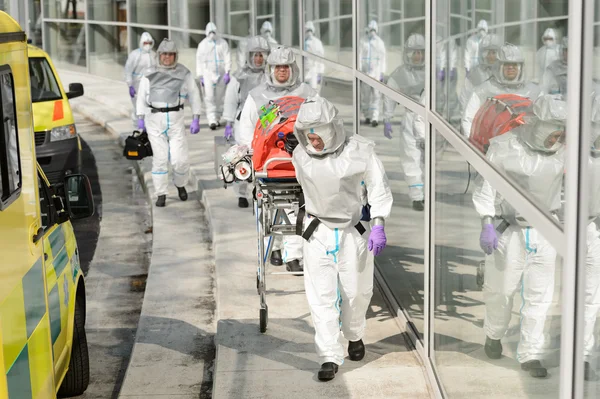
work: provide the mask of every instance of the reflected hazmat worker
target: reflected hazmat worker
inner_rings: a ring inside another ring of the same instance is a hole
[[[566,98],[567,92],[567,81],[568,67],[567,63],[568,57],[568,37],[563,37],[560,49],[560,58],[552,62],[546,69],[542,77],[541,84],[542,92],[546,94],[559,94],[564,98]]]
[[[304,81],[310,85],[314,90],[318,90],[318,86],[321,84],[322,76],[324,72],[324,64],[316,60],[310,58],[306,58],[304,68]],[[316,36],[314,23],[311,20],[305,23],[305,31],[304,50],[321,57],[325,56],[323,45],[320,39]]]
[[[484,298],[486,307],[484,326],[486,336],[485,353],[490,359],[500,359],[503,350],[501,340],[507,332],[513,311],[513,297],[519,291],[522,296],[520,338],[516,356],[523,369],[536,378],[546,377],[548,371],[541,363],[549,353],[549,346],[547,317],[553,298],[555,270],[557,257],[556,251],[537,229],[531,226],[524,215],[519,214],[510,204],[499,195],[489,182],[480,177],[472,198],[475,208],[482,220],[480,246],[487,255],[485,262]],[[522,187],[541,208],[555,215],[560,208],[562,182],[564,169],[564,143],[567,106],[565,102],[544,94],[533,103],[533,115],[526,117],[525,124],[492,139],[486,156],[489,162],[500,172],[510,177]],[[495,218],[503,220],[497,228],[494,223]]]
[[[386,68],[386,51],[384,42],[378,35],[378,23],[373,19],[368,25],[368,36],[366,40],[362,42],[360,53],[360,67],[362,72],[377,80],[383,82]],[[381,103],[381,93],[362,81],[360,85],[361,89],[360,106],[365,119],[365,123],[370,124],[374,127],[378,126]]]
[[[256,125],[259,119],[259,114],[261,107],[266,105],[272,100],[287,96],[295,96],[306,98],[317,94],[310,86],[300,81],[300,72],[295,59],[294,53],[288,47],[280,46],[272,50],[268,57],[265,74],[266,81],[250,91],[244,104],[240,118],[239,138],[237,135],[236,140],[239,144],[251,147]],[[283,257],[280,250],[273,250],[270,262],[274,265],[280,265],[285,261],[287,270],[291,272],[299,272],[303,270],[300,261],[302,257],[302,240],[299,236],[287,235],[283,237]],[[295,223],[296,219],[293,212],[287,215],[291,223]],[[273,244],[275,249],[278,244]]]
[[[557,41],[555,29],[549,28],[545,30],[545,31],[542,37],[543,45],[538,50],[536,54],[536,61],[538,66],[537,77],[540,82],[545,71],[548,67],[552,63],[560,58],[560,46]]]
[[[223,117],[226,122],[224,137],[230,141],[233,137],[237,143],[240,139],[240,118],[243,106],[250,91],[265,81],[266,77],[264,72],[269,51],[269,47],[267,41],[261,36],[256,36],[249,39],[247,44],[248,54],[244,57],[247,61],[243,69],[236,71],[233,76],[231,81],[227,87],[225,95],[224,110]],[[242,208],[248,207],[247,193],[248,181],[236,182],[233,186],[234,190],[238,198],[238,206]]]
[[[139,89],[139,84],[145,72],[150,68],[156,66],[156,53],[153,49],[154,45],[154,40],[149,32],[143,32],[140,38],[139,47],[138,49],[132,51],[129,55],[125,65],[125,80],[129,88],[129,94],[131,98],[133,108],[131,116],[135,126],[137,126],[137,115],[136,111],[137,93]]]
[[[189,172],[188,147],[184,121],[184,100],[188,99],[194,117],[189,131],[196,135],[199,131],[199,118],[201,110],[200,94],[191,72],[184,66],[178,62],[178,50],[176,44],[169,39],[164,39],[158,49],[158,65],[147,73],[142,79],[140,83],[136,107],[138,115],[138,128],[142,130],[146,129],[153,150],[152,165],[152,179],[157,197],[156,206],[164,208],[168,189],[168,163],[172,165],[174,183],[178,190],[179,198],[183,201],[187,200],[187,194],[185,186],[188,182]]]
[[[465,46],[464,57],[464,66],[466,70],[467,74],[470,73],[471,69],[478,65],[479,61],[479,46],[481,41],[488,33],[488,25],[487,21],[482,19],[478,23],[477,28],[477,32],[473,34],[468,38]]]
[[[309,97],[301,106],[294,129],[294,134],[298,142],[292,156],[297,178],[303,189],[306,214],[303,224],[305,271],[304,278],[306,293],[315,329],[315,345],[321,367],[318,373],[319,380],[326,381],[333,379],[344,359],[344,349],[340,340],[340,330],[349,342],[348,351],[350,360],[359,361],[365,356],[364,338],[366,325],[366,314],[373,292],[374,255],[379,255],[386,245],[384,222],[390,215],[393,199],[383,165],[375,153],[373,142],[359,135],[347,136],[337,109],[323,97]],[[373,226],[361,221],[363,201],[366,192]]]
[[[231,62],[231,57],[229,47],[227,41],[217,35],[217,28],[214,23],[209,22],[205,29],[207,37],[199,43],[196,54],[196,74],[202,88],[204,88],[204,98],[208,123],[211,130],[215,130],[220,124],[220,120],[223,109],[223,104],[226,87],[230,80]]]
[[[496,64],[498,52],[503,43],[498,35],[494,34],[489,34],[482,39],[480,45],[480,57],[479,64],[470,71],[464,82],[460,98],[461,108],[464,110],[472,94],[474,89],[489,79],[490,79],[493,74],[495,64]]]
[[[260,34],[266,39],[270,47],[270,48],[274,48],[278,46],[278,42],[277,41],[274,37],[274,30],[271,22],[267,20],[262,25],[260,30]]]
[[[524,58],[520,49],[514,45],[507,43],[500,47],[497,56],[497,60],[493,69],[493,73],[492,77],[475,88],[467,103],[462,116],[461,125],[461,131],[465,137],[469,137],[475,115],[487,98],[502,94],[513,94],[533,99],[537,98],[540,90],[538,86],[533,83],[526,83],[524,73]]]

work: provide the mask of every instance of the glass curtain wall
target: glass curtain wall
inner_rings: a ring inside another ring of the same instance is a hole
[[[389,247],[376,259],[377,274],[386,294],[399,305],[399,317],[406,321],[419,354],[436,377],[437,388],[444,397],[598,397],[600,368],[598,348],[600,293],[600,242],[598,228],[597,150],[600,146],[600,97],[597,92],[600,69],[600,2],[524,0],[282,0],[195,0],[127,1],[87,0],[87,7],[44,0],[44,46],[56,61],[68,66],[119,79],[127,54],[137,47],[142,32],[149,31],[158,43],[166,36],[178,41],[181,62],[195,72],[195,51],[211,16],[232,49],[234,71],[242,66],[244,40],[252,31],[294,48],[306,82],[338,107],[347,129],[373,140],[386,169],[395,200],[392,215],[386,223]]]

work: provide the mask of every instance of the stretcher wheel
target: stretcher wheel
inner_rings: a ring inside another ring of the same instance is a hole
[[[260,331],[261,333],[265,333],[267,328],[268,320],[268,308],[263,308],[265,309],[260,309]]]
[[[484,285],[484,279],[485,275],[484,273],[485,261],[481,261],[478,266],[477,271],[476,278],[476,282],[479,289],[480,290],[482,290]]]

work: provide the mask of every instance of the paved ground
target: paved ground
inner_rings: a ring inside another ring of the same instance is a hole
[[[238,209],[231,190],[224,190],[215,177],[213,166],[213,136],[223,131],[213,133],[202,124],[201,134],[190,138],[190,155],[193,162],[192,169],[198,182],[199,195],[205,206],[211,232],[216,281],[216,334],[217,353],[213,397],[357,397],[430,397],[421,365],[405,337],[403,326],[398,326],[378,291],[375,296],[369,314],[366,359],[359,363],[346,362],[335,380],[328,384],[318,383],[315,374],[319,367],[315,353],[309,314],[300,277],[270,276],[268,282],[268,300],[270,312],[270,325],[266,335],[258,333],[258,315],[259,303],[255,285],[256,243],[255,222],[250,209]],[[202,356],[180,368],[172,355],[178,351],[189,355],[196,342],[191,342],[191,347],[183,347],[176,334],[172,334],[175,325],[185,338],[191,334],[201,338],[210,336],[208,320],[198,320],[196,325],[185,321],[186,317],[200,317],[206,307],[195,305],[206,290],[191,289],[190,284],[203,279],[202,275],[211,268],[209,258],[195,263],[187,262],[185,285],[170,294],[179,296],[162,302],[164,307],[174,299],[185,301],[170,309],[169,328],[154,331],[150,340],[143,332],[152,332],[141,320],[134,351],[121,396],[140,397],[151,392],[158,396],[198,397],[207,372]],[[124,84],[85,75],[61,73],[64,82],[83,81],[87,95],[72,102],[76,108],[115,134],[128,132],[132,123],[127,120],[129,104]],[[153,210],[154,239],[152,260],[142,315],[157,310],[149,305],[152,293],[165,288],[150,284],[155,274],[154,259],[159,253],[180,268],[180,259],[202,248],[201,236],[182,252],[173,249],[182,248],[180,236],[170,238],[171,248],[157,249],[159,226],[166,226],[161,234],[177,234],[179,229],[187,230],[188,226],[177,223],[177,219],[191,225],[201,225],[199,210],[192,214],[177,208],[183,204],[169,196],[166,209]],[[173,274],[159,273],[163,285],[170,286]],[[161,214],[174,209],[176,220],[161,220]],[[136,351],[143,346],[146,356],[137,358]],[[147,173],[147,163],[141,162],[142,173]],[[160,358],[160,365],[150,364]],[[150,182],[145,174],[145,184]]]

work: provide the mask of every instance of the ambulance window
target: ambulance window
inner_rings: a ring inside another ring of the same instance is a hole
[[[0,177],[0,210],[4,209],[18,197],[20,192],[22,183],[18,140],[14,90],[14,82],[10,67],[5,65],[0,67]]]

